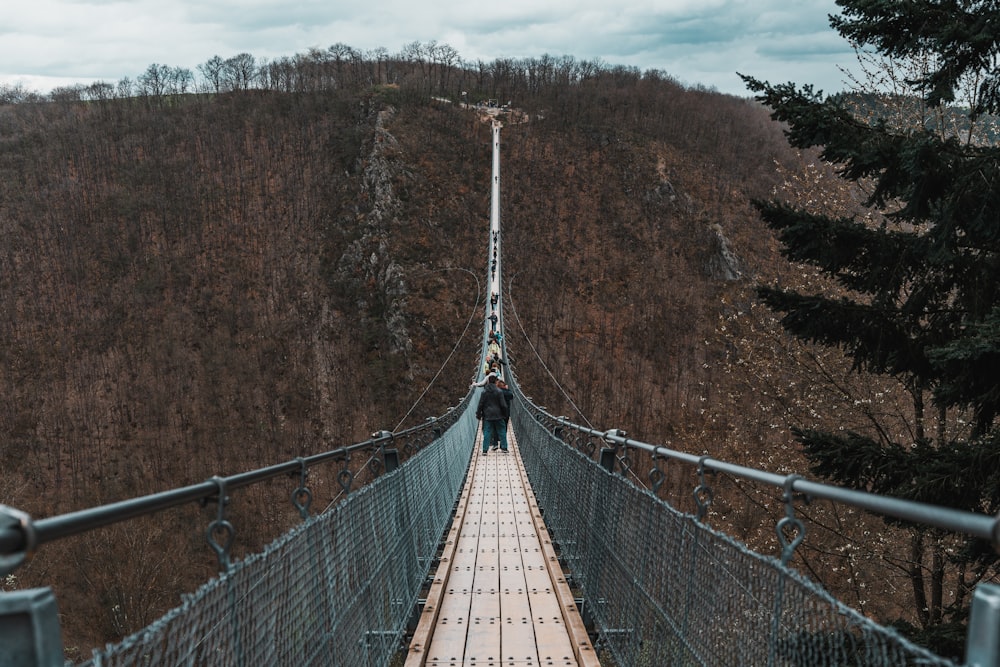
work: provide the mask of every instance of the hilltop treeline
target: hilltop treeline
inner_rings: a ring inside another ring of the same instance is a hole
[[[801,368],[770,317],[756,310],[752,287],[760,281],[797,279],[749,203],[810,174],[763,108],[748,100],[683,86],[666,74],[561,57],[465,63],[447,46],[413,43],[398,54],[358,52],[342,45],[266,62],[247,55],[210,58],[194,72],[156,64],[133,80],[64,88],[43,96],[12,87],[0,90],[0,299],[0,387],[6,399],[0,407],[0,501],[43,517],[320,452],[440,414],[464,395],[475,370],[485,299],[492,113],[474,103],[494,98],[511,109],[500,113],[506,331],[513,373],[538,404],[599,428],[622,428],[639,439],[803,471],[783,426],[808,399]],[[194,509],[46,547],[6,585],[56,585],[70,655],[145,626],[215,571],[214,555],[204,544],[205,510]],[[284,487],[235,496],[231,510],[239,552],[256,549],[298,519]],[[716,518],[752,544],[770,548],[773,530],[759,504],[719,501]],[[682,508],[695,483],[693,472],[668,471]],[[335,502],[337,485],[317,477],[315,506]],[[747,349],[760,350],[751,365],[737,363]]]
[[[639,68],[606,64],[599,60],[579,60],[569,55],[532,58],[499,58],[492,61],[465,62],[456,50],[447,44],[411,42],[394,54],[382,47],[363,52],[340,42],[325,49],[313,48],[304,53],[272,59],[258,58],[246,52],[227,57],[212,56],[192,70],[185,67],[154,63],[133,78],[126,76],[115,82],[102,81],[59,87],[44,95],[20,85],[0,85],[0,103],[55,101],[102,101],[139,97],[154,101],[178,95],[256,90],[295,93],[340,90],[356,90],[382,85],[391,85],[428,95],[521,100],[549,89],[614,78],[618,84],[626,84],[642,75],[648,78],[671,78],[665,72],[652,70],[641,74]]]

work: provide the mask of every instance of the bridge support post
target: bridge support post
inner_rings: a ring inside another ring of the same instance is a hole
[[[7,667],[62,667],[65,663],[55,595],[50,588],[36,588],[0,593],[0,665]]]
[[[399,467],[399,461],[398,450],[394,448],[383,449],[385,472],[387,473],[391,472]]]
[[[600,465],[606,470],[611,473],[614,473],[616,461],[617,447],[606,447],[600,449]]]
[[[988,583],[980,583],[975,589],[971,606],[967,635],[966,654],[966,667],[1000,667],[1000,585]]]

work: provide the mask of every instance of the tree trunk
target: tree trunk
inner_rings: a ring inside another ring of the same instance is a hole
[[[935,540],[932,551],[931,582],[931,598],[929,614],[929,621],[931,625],[939,624],[942,620],[943,587],[945,571],[945,561],[942,547],[939,540]]]
[[[920,625],[924,628],[928,627],[930,619],[925,589],[922,562],[924,547],[922,534],[917,532],[912,535],[911,542],[911,560],[909,572],[915,608]]]

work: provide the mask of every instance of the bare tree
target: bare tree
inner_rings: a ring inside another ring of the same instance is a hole
[[[357,84],[358,74],[354,71],[356,62],[362,55],[349,45],[341,43],[335,43],[328,48],[327,52],[333,64],[333,68],[335,79],[334,85],[342,88],[348,77],[345,74],[348,70],[353,72],[351,79]]]
[[[388,64],[389,54],[387,49],[383,47],[378,47],[369,52],[367,58],[374,66],[373,71],[373,75],[369,81],[369,84],[377,85],[383,83],[390,83],[387,76],[388,72],[387,68]],[[383,71],[387,73],[383,78]]]
[[[106,101],[114,98],[115,94],[115,89],[114,85],[108,82],[99,81],[88,85],[83,93],[83,99],[94,101]]]
[[[32,101],[32,97],[37,98],[37,94],[30,91],[21,84],[10,85],[6,84],[0,84],[0,105],[15,104],[23,102]]]
[[[138,90],[140,95],[151,98],[161,98],[167,92],[167,88],[171,73],[168,65],[154,64],[149,65],[144,73],[137,78]]]
[[[60,102],[64,103],[71,102],[79,102],[83,97],[83,92],[86,88],[81,84],[76,84],[71,86],[55,87],[49,94],[48,98],[54,102]]]
[[[461,67],[461,58],[457,50],[447,44],[441,44],[437,50],[437,62],[440,64],[441,70],[439,85],[439,94],[445,94],[448,92],[452,72],[457,68]]]
[[[286,56],[284,56],[262,65],[261,63],[260,70],[262,79],[260,83],[266,88],[273,90],[279,90],[285,92],[291,92],[296,90],[297,69],[292,59]]]
[[[255,82],[257,77],[257,70],[255,57],[248,53],[241,53],[225,60],[223,70],[223,81],[227,90],[249,90]]]
[[[135,91],[135,87],[131,79],[127,77],[123,77],[117,82],[115,92],[117,98],[124,99],[131,97]]]
[[[171,94],[186,94],[193,85],[194,81],[194,75],[190,69],[179,67],[169,69],[167,83],[167,91]]]
[[[223,74],[225,67],[225,62],[220,56],[216,55],[207,61],[197,66],[198,71],[202,74],[209,86],[211,91],[216,93],[221,92],[223,81]]]

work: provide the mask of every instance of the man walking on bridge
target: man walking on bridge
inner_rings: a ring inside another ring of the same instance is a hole
[[[506,422],[509,416],[509,410],[507,402],[502,393],[496,384],[497,379],[495,374],[491,373],[488,377],[478,404],[476,413],[477,419],[481,420],[483,425],[482,454],[487,455],[494,433],[503,453],[507,452],[508,448],[506,436]]]

